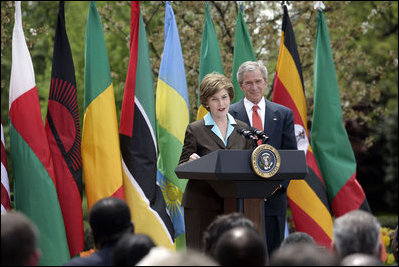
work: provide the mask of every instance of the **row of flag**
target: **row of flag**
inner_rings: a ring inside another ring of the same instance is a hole
[[[39,245],[42,251],[41,265],[60,265],[84,249],[82,201],[82,171],[84,175],[88,209],[101,198],[112,196],[125,199],[130,208],[137,233],[147,233],[157,244],[171,248],[185,247],[184,211],[181,202],[187,181],[178,179],[174,171],[180,155],[186,127],[189,122],[189,105],[184,63],[177,25],[170,2],[166,1],[164,49],[157,84],[155,100],[147,37],[138,1],[131,1],[130,42],[130,56],[123,99],[119,130],[117,120],[114,92],[101,20],[94,0],[90,4],[87,20],[85,48],[84,116],[81,136],[80,129],[75,74],[71,51],[65,28],[64,1],[60,2],[54,42],[53,62],[46,120],[43,124],[32,62],[22,29],[21,2],[16,0],[12,53],[12,68],[9,97],[10,137],[11,156],[14,172],[14,208],[22,211],[38,226],[40,233]],[[337,81],[327,28],[322,10],[318,9],[314,64],[314,111],[310,142],[301,65],[294,34],[286,6],[284,8],[280,49],[274,82],[273,101],[293,109],[298,148],[305,151],[309,172],[304,180],[292,181],[288,189],[288,197],[296,231],[302,231],[311,234],[318,244],[329,247],[331,242],[333,218],[355,209],[369,209],[363,190],[356,179],[356,161],[343,122]],[[205,3],[205,19],[201,47],[199,84],[206,74],[214,71],[224,73],[218,41],[211,17],[209,4]],[[234,103],[244,96],[237,83],[235,74],[240,64],[248,60],[256,60],[247,28],[240,7],[237,19],[232,78],[235,86],[236,97]],[[11,209],[4,140],[2,127],[2,146],[1,195],[2,213]],[[202,118],[207,111],[201,106],[196,119]]]

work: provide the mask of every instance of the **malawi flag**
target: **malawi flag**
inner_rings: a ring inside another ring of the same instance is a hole
[[[276,73],[274,81],[273,102],[279,103],[291,109],[294,115],[295,131],[298,149],[305,151],[309,174],[302,180],[291,180],[287,193],[290,206],[296,231],[300,231],[305,232],[311,235],[319,245],[329,247],[332,239],[332,229],[333,223],[331,213],[323,179],[308,141],[307,114],[302,74],[301,65],[296,43],[295,37],[286,6],[283,6],[284,11],[280,47]]]
[[[11,209],[11,205],[10,192],[8,175],[7,160],[5,145],[4,135],[2,121],[1,122],[1,214],[6,213]]]
[[[121,114],[120,129],[120,140],[123,168],[123,182],[125,199],[130,208],[135,226],[135,232],[149,235],[157,245],[172,248],[174,243],[174,233],[172,221],[167,213],[164,199],[160,187],[156,184],[157,166],[157,153],[155,107],[154,90],[146,33],[138,1],[131,1],[131,23],[130,56]]]
[[[326,182],[327,191],[335,216],[338,217],[352,210],[361,209],[370,211],[363,189],[356,179],[356,160],[343,122],[338,85],[328,32],[323,13],[319,10],[317,16],[317,30],[314,54],[314,106],[313,119],[311,131],[312,140],[311,141],[314,152],[322,174]]]
[[[110,70],[102,26],[101,20],[97,10],[95,1],[91,1],[88,14],[85,45],[85,76],[84,113],[82,141],[82,157],[88,208],[90,210],[93,204],[99,200],[106,197],[117,197],[123,199],[122,172],[122,167],[119,140],[117,116],[115,105],[114,89],[111,80]]]
[[[81,141],[77,93],[73,60],[65,27],[64,1],[60,1],[54,41],[53,60],[51,80],[46,121],[45,128],[53,160],[56,180],[56,188],[64,220],[65,227],[71,258],[84,249],[84,237],[82,203],[81,195],[82,185],[82,168],[80,151],[81,145]]]
[[[223,66],[221,57],[219,44],[214,26],[212,19],[210,15],[210,7],[207,1],[205,4],[206,11],[205,13],[206,15],[201,44],[200,65],[199,76],[199,86],[204,76],[213,72],[217,72],[223,75]],[[197,120],[202,119],[208,112],[200,103],[200,85],[198,88],[198,105],[200,106],[197,115]]]
[[[189,107],[187,85],[183,58],[178,31],[173,10],[169,2],[167,0],[165,15],[165,37],[163,54],[160,66],[156,96],[156,110],[157,138],[159,150],[157,165],[158,170],[157,175],[157,180],[161,187],[168,210],[173,222],[176,238],[180,236],[176,242],[178,248],[185,246],[185,236],[184,211],[181,205],[183,194],[187,181],[178,178],[175,173],[175,169],[178,164],[183,145],[186,128],[189,122]]]
[[[236,26],[235,31],[234,54],[233,58],[232,81],[234,86],[235,92],[235,96],[232,102],[233,103],[237,102],[244,98],[244,94],[239,85],[237,79],[237,72],[241,64],[247,61],[255,61],[256,59],[251,40],[242,12],[242,6],[240,6],[237,18]]]
[[[39,245],[42,255],[39,265],[61,265],[70,259],[68,246],[62,214],[56,191],[56,182],[52,158],[41,114],[39,98],[35,82],[34,71],[31,59],[25,39],[22,27],[21,2],[15,1],[15,23],[13,32],[12,55],[12,64],[9,99],[11,160],[13,164],[15,193],[14,198],[15,209],[24,213],[37,227],[39,231]]]

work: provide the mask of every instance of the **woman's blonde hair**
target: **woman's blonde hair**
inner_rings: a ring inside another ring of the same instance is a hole
[[[206,75],[203,79],[200,85],[200,99],[201,105],[203,105],[209,112],[209,107],[207,103],[210,97],[224,89],[227,91],[230,99],[230,101],[234,99],[234,88],[232,83],[231,80],[222,74],[216,72],[212,72],[212,73]]]

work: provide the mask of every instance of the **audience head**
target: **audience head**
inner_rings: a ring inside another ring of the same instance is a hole
[[[297,244],[307,244],[316,245],[316,243],[312,236],[304,232],[292,232],[294,233],[290,233],[283,241],[280,246],[280,249],[286,246],[286,245]]]
[[[212,72],[212,73],[206,75],[202,80],[200,86],[200,99],[201,105],[202,105],[209,111],[210,111],[208,102],[211,97],[217,93],[218,93],[223,90],[226,90],[229,96],[231,102],[234,98],[234,87],[231,81],[225,76],[216,72]]]
[[[16,211],[12,211],[1,215],[1,266],[33,266],[37,265],[41,256],[40,250],[38,247],[38,231],[35,225],[22,213]]]
[[[307,243],[302,243],[297,243],[289,244],[280,249],[274,251],[271,256],[271,266],[335,266],[339,264],[339,262],[336,256],[328,251],[323,247],[319,247],[315,245]]]
[[[240,226],[229,230],[223,234],[217,242],[215,250],[216,258],[221,266],[264,266],[266,263],[266,246],[264,241],[258,232],[257,232],[252,229]]]
[[[148,235],[142,234],[137,234],[127,233],[122,236],[117,243],[114,249],[113,260],[113,266],[135,266],[142,258],[148,254],[151,249],[156,246],[152,239]]]
[[[341,261],[340,266],[382,266],[383,264],[380,259],[379,259],[375,256],[367,254],[359,253],[356,253],[345,256]]]
[[[220,215],[214,219],[210,225],[206,229],[203,236],[204,252],[211,256],[215,258],[216,257],[215,252],[215,247],[218,240],[223,233],[235,227],[240,226],[246,227],[257,231],[257,230],[254,224],[251,220],[247,218],[241,213],[236,212],[234,213]]]
[[[89,221],[93,235],[93,237],[96,248],[100,249],[106,244],[116,242],[123,234],[128,233],[134,233],[134,226],[131,220],[131,216],[129,207],[124,200],[117,198],[111,197],[107,197],[109,198],[104,198],[96,202],[92,207],[90,211],[89,217]]]
[[[356,210],[347,213],[335,220],[333,228],[333,243],[332,241],[333,249],[339,258],[341,259],[350,254],[357,253],[362,253],[380,257],[381,250],[380,239],[380,225],[378,221],[371,213],[360,210]]]
[[[398,262],[398,226],[397,226],[393,234],[391,245],[391,249],[396,262]]]
[[[211,258],[205,254],[193,249],[182,250],[175,252],[173,252],[163,247],[154,247],[136,266],[218,266],[218,263]]]

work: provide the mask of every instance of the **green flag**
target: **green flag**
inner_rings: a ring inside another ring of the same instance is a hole
[[[338,85],[328,32],[323,13],[319,9],[317,17],[317,30],[314,54],[314,109],[312,126],[311,131],[311,144],[318,164],[326,185],[327,191],[335,216],[338,217],[352,210],[361,208],[365,210],[369,210],[368,204],[363,189],[356,179],[356,159],[343,122]]]
[[[223,66],[221,57],[219,44],[214,26],[212,19],[210,15],[210,7],[207,1],[205,5],[206,9],[206,17],[203,32],[201,44],[200,64],[199,77],[199,86],[204,76],[214,71],[223,74]],[[198,105],[199,107],[197,115],[197,120],[202,119],[206,115],[207,111],[200,103],[200,92],[198,86]]]
[[[242,13],[242,6],[241,6],[238,13],[235,32],[234,55],[233,59],[232,80],[234,86],[235,92],[235,97],[232,103],[238,102],[240,100],[245,96],[241,89],[238,83],[237,78],[237,72],[240,65],[246,61],[255,61],[256,59],[254,51],[252,45],[250,36],[244,19]]]

